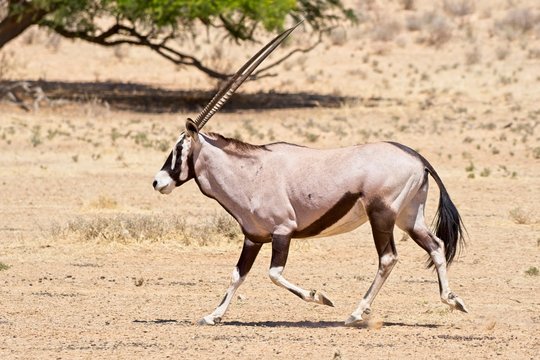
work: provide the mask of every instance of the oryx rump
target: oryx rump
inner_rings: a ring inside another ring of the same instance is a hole
[[[185,182],[194,179],[202,193],[218,201],[238,222],[245,236],[242,252],[232,275],[232,282],[219,306],[201,320],[201,324],[213,324],[221,320],[238,288],[245,278],[263,244],[271,242],[272,254],[269,275],[274,283],[287,289],[306,301],[333,306],[332,302],[321,292],[308,291],[286,280],[283,275],[291,239],[332,235],[351,231],[369,220],[379,258],[379,267],[373,283],[352,315],[346,320],[346,324],[358,324],[371,312],[371,304],[397,261],[397,254],[392,232],[396,224],[429,254],[431,263],[437,271],[441,298],[443,302],[458,310],[466,311],[463,301],[451,292],[447,280],[446,266],[451,263],[462,240],[461,218],[438,174],[425,158],[404,145],[386,142],[323,150],[309,148],[286,143],[276,143],[258,146],[248,144],[213,133],[203,133],[198,131],[260,63],[295,28],[291,28],[277,37],[252,58],[224,87],[194,121],[189,119],[173,150],[154,179],[153,188],[163,193],[168,193]],[[435,233],[429,230],[424,221],[424,209],[427,196],[429,174],[433,177],[440,191]]]

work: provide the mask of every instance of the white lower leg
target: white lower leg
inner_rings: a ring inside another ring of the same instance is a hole
[[[366,320],[371,313],[371,305],[390,273],[397,261],[397,257],[393,254],[386,254],[380,258],[380,265],[374,280],[370,287],[356,309],[345,322],[346,325],[354,325]]]
[[[233,271],[231,283],[222,301],[214,311],[199,321],[199,324],[204,325],[212,325],[216,323],[221,321],[221,319],[224,315],[227,310],[230,303],[235,293],[238,288],[242,283],[246,277],[240,277],[238,268],[235,268]]]
[[[330,306],[334,306],[331,300],[330,300],[322,293],[315,290],[308,291],[297,286],[291,283],[284,278],[282,274],[283,272],[283,267],[279,266],[280,267],[274,267],[269,269],[269,276],[273,283],[290,291],[302,299],[307,302],[311,302]]]
[[[456,295],[452,293],[449,287],[448,276],[447,278],[446,260],[444,254],[444,248],[440,246],[440,248],[430,253],[431,258],[436,268],[438,276],[439,281],[441,301],[446,304],[450,306],[452,309],[456,309],[464,312],[468,312],[464,303],[463,300]]]

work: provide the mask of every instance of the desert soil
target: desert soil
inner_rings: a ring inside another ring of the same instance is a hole
[[[426,1],[418,1],[415,10],[403,11],[399,2],[378,2],[364,10],[368,18],[358,28],[344,27],[312,53],[295,58],[278,70],[279,76],[247,84],[242,89],[249,94],[260,91],[302,92],[374,99],[370,101],[349,101],[333,108],[228,111],[215,116],[207,128],[257,144],[283,140],[322,149],[391,139],[408,145],[422,153],[438,170],[461,214],[468,230],[467,245],[449,271],[451,288],[467,303],[469,314],[452,312],[440,302],[435,272],[424,269],[425,254],[414,242],[395,231],[399,261],[374,303],[372,320],[357,329],[342,326],[372,281],[378,262],[369,226],[336,237],[294,241],[285,274],[287,278],[305,288],[324,291],[336,304],[333,308],[306,303],[272,284],[267,275],[271,251],[266,245],[220,326],[197,326],[196,321],[213,310],[222,299],[241,248],[241,239],[219,236],[201,241],[213,219],[225,214],[218,204],[202,195],[192,181],[165,197],[153,191],[151,182],[190,113],[162,114],[118,110],[96,98],[78,102],[54,101],[28,113],[8,101],[0,104],[0,358],[13,358],[273,358],[355,359],[359,358],[536,359],[540,351],[540,165],[540,26],[512,36],[499,33],[502,20],[516,8],[526,9],[540,20],[540,8],[535,1],[477,1],[473,13],[461,19]],[[54,39],[47,33],[35,30],[6,48],[11,57],[9,79],[82,82],[134,82],[165,89],[208,90],[216,84],[189,69],[178,69],[142,50],[126,49],[121,53],[76,42]],[[101,235],[84,239],[84,227],[72,232],[67,225],[95,219],[120,219],[121,216],[154,221],[181,218],[193,241],[180,234],[156,238],[150,235],[121,241]],[[434,9],[451,27],[450,39],[438,47],[426,43],[422,31],[409,31],[405,25],[407,16],[424,14]],[[401,24],[388,41],[376,36],[381,13]],[[223,52],[235,69],[253,49],[243,49],[239,58],[233,49]],[[432,219],[439,194],[432,185],[426,217]]]

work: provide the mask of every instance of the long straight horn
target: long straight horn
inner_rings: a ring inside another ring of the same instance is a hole
[[[283,32],[266,45],[236,72],[218,92],[199,114],[194,121],[200,130],[208,121],[226,102],[237,89],[250,75],[274,49],[278,47],[283,40],[303,22],[301,21],[291,28]]]

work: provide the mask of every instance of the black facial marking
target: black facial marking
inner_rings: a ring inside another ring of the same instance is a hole
[[[188,175],[185,181],[181,181],[180,179],[182,164],[182,157],[183,145],[184,139],[183,139],[175,145],[176,153],[176,158],[173,170],[172,166],[173,156],[173,151],[170,153],[161,170],[166,171],[169,175],[175,182],[176,186],[179,186],[186,182],[195,177],[192,154],[190,154],[187,159],[188,165]]]
[[[337,203],[318,219],[304,229],[293,232],[293,237],[297,238],[301,238],[315,236],[319,234],[336,223],[349,212],[363,194],[361,192],[356,194],[348,192],[339,199]]]

